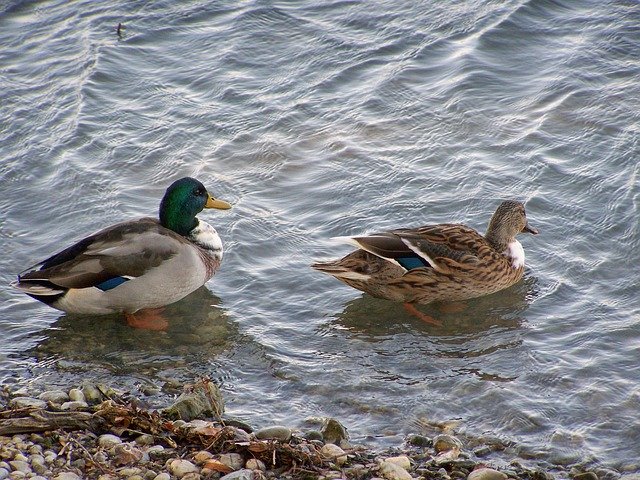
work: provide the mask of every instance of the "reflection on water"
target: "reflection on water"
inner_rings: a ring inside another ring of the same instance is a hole
[[[463,337],[477,334],[492,328],[517,329],[524,320],[522,314],[536,295],[537,278],[529,275],[514,286],[495,294],[458,303],[454,305],[444,304],[420,305],[419,310],[441,321],[443,326],[429,325],[406,312],[399,303],[378,299],[365,294],[349,302],[343,312],[339,314],[332,324],[362,338],[375,340],[375,337],[407,332],[412,330],[417,334],[427,335],[433,338],[447,338],[446,342],[456,342],[450,336]]]
[[[88,316],[61,314],[60,318],[47,328],[33,334],[38,343],[26,353],[35,357],[41,367],[46,367],[55,362],[61,374],[70,373],[90,372],[96,368],[104,375],[123,376],[132,375],[145,377],[146,381],[152,382],[170,377],[175,380],[189,381],[199,374],[210,374],[207,364],[223,352],[232,348],[238,337],[237,326],[232,322],[222,307],[222,302],[205,287],[201,287],[180,301],[166,307],[162,313],[169,325],[166,331],[162,332],[130,328],[122,315]],[[194,368],[175,377],[179,369],[191,363],[202,366]]]

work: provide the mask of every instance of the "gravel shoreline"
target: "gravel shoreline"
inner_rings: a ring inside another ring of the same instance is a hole
[[[235,480],[288,479],[375,479],[398,480],[423,479],[452,480],[505,480],[509,478],[539,480],[570,478],[577,480],[596,480],[604,477],[593,472],[576,470],[551,472],[538,468],[527,468],[517,461],[497,466],[482,457],[492,452],[492,446],[475,447],[471,451],[449,431],[431,437],[411,435],[403,448],[379,453],[366,446],[351,445],[347,431],[338,420],[329,418],[314,419],[307,430],[300,432],[277,424],[256,431],[242,421],[225,417],[223,400],[217,386],[205,378],[192,384],[167,408],[156,410],[141,408],[138,400],[109,388],[87,384],[69,391],[54,390],[40,393],[37,398],[21,396],[5,391],[0,402],[0,479],[65,480],[91,479],[108,480],[188,480],[211,479]]]

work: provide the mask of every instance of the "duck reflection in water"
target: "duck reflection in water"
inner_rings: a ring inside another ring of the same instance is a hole
[[[116,314],[102,317],[97,323],[94,316],[64,314],[47,330],[37,332],[34,336],[42,338],[30,353],[41,359],[53,358],[95,366],[100,365],[112,370],[139,371],[146,365],[156,372],[165,363],[175,365],[177,355],[181,358],[196,356],[208,360],[229,349],[238,337],[237,325],[229,320],[228,314],[221,307],[222,301],[205,287],[201,287],[181,300],[166,307],[162,314],[166,327],[165,332],[161,332],[130,328],[121,316]]]

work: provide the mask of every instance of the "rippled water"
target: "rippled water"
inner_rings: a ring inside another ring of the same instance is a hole
[[[0,265],[0,380],[29,389],[98,380],[133,389],[209,374],[224,387],[228,411],[258,426],[273,422],[297,426],[309,415],[333,415],[346,423],[354,440],[380,446],[401,445],[406,433],[433,433],[435,424],[457,421],[456,432],[470,445],[479,438],[507,446],[493,457],[563,467],[579,464],[623,471],[640,471],[639,264],[640,5],[634,1],[519,1],[411,2],[297,1],[69,2],[63,1],[11,2],[0,13],[0,236],[3,253]],[[233,203],[233,210],[202,215],[221,232],[227,249],[222,268],[212,282],[171,308],[168,334],[132,331],[118,318],[71,317],[46,307],[6,286],[19,271],[94,230],[127,218],[154,214],[166,185],[185,174],[199,177],[215,195]],[[308,268],[314,260],[338,257],[350,250],[327,241],[332,236],[444,221],[464,222],[481,230],[502,198],[522,199],[539,236],[522,236],[529,266],[524,281],[507,291],[473,301],[459,314],[424,308],[446,324],[438,329],[407,315],[399,305],[366,296]],[[127,27],[120,38],[114,30],[119,21]]]

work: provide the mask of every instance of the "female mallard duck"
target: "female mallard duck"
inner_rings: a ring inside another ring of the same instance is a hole
[[[460,301],[493,293],[508,287],[519,281],[523,275],[525,257],[523,247],[515,238],[520,232],[539,233],[527,223],[524,205],[516,201],[503,201],[492,216],[485,236],[466,226],[459,224],[441,224],[424,226],[413,229],[401,229],[359,237],[340,237],[360,248],[339,260],[312,264],[313,268],[333,276],[350,286],[377,297],[404,302],[407,310],[425,320],[433,323],[433,319],[416,310],[413,304],[424,304],[440,301]]]
[[[54,308],[71,313],[94,314],[124,313],[130,316],[139,310],[159,308],[178,301],[201,286],[212,277],[222,261],[223,249],[221,239],[214,228],[195,216],[205,208],[230,209],[231,205],[226,202],[214,199],[200,181],[186,177],[174,182],[167,190],[160,204],[159,219],[147,218],[119,223],[96,233],[24,271],[12,285],[32,297]]]

